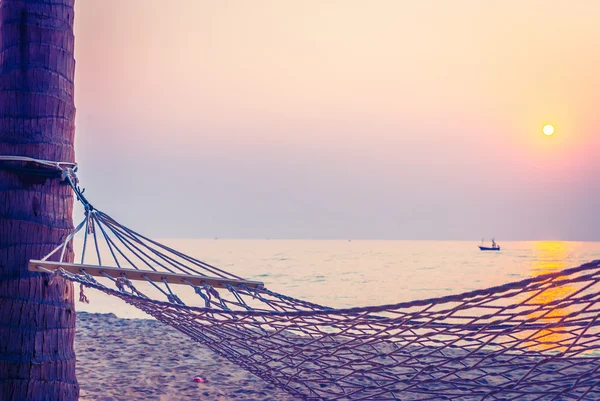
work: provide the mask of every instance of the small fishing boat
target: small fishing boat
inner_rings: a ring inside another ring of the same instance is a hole
[[[500,251],[500,246],[495,243],[495,239],[492,239],[492,246],[490,247],[484,246],[484,241],[482,238],[482,242],[479,248],[482,251]]]

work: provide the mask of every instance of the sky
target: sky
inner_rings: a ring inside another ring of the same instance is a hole
[[[600,51],[600,2],[593,0],[564,1],[548,0],[361,1],[351,0],[170,0],[76,1],[76,150],[81,182],[91,203],[125,224],[155,237],[478,240],[494,236],[499,240],[600,240],[600,216],[596,202],[600,197]],[[544,124],[553,124],[557,132],[549,138],[542,134]]]

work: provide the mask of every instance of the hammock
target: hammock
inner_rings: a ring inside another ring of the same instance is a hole
[[[86,301],[82,286],[94,288],[117,297],[178,330],[250,372],[300,398],[314,400],[582,400],[600,399],[600,333],[598,320],[600,295],[600,260],[577,267],[492,288],[443,297],[388,305],[335,309],[286,296],[269,290],[262,283],[241,278],[148,238],[128,228],[92,206],[69,173],[63,176],[73,188],[86,211],[85,218],[63,244],[43,259],[30,261],[30,270],[62,277],[81,284],[80,300]],[[79,232],[83,233],[80,264],[63,263],[65,252],[72,252],[73,238]]]

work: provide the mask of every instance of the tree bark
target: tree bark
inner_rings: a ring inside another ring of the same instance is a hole
[[[73,191],[54,177],[48,179],[0,170],[0,400],[77,400],[79,392],[75,374],[75,358],[73,346],[75,331],[73,284],[57,277],[50,284],[48,275],[27,272],[27,264],[30,259],[39,259],[61,243],[73,228],[72,217]],[[0,0],[0,155],[16,155],[56,161],[74,162],[75,109],[74,104],[74,0]],[[73,252],[69,246],[65,261],[73,262]]]

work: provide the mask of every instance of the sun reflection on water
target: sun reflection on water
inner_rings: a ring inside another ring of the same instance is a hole
[[[560,322],[569,312],[569,307],[554,307],[548,305],[563,298],[564,299],[575,292],[576,288],[570,285],[565,284],[560,286],[552,287],[548,287],[529,301],[528,304],[547,305],[549,307],[543,307],[539,310],[529,315],[530,318],[535,318],[539,324],[548,324]],[[536,256],[535,260],[532,264],[531,269],[534,276],[538,276],[563,270],[568,267],[567,262],[569,254],[568,246],[563,242],[545,241],[535,242],[535,252]],[[539,351],[543,350],[560,352],[566,350],[565,342],[571,336],[564,328],[558,327],[551,327],[553,328],[541,329],[530,337],[529,348]]]

